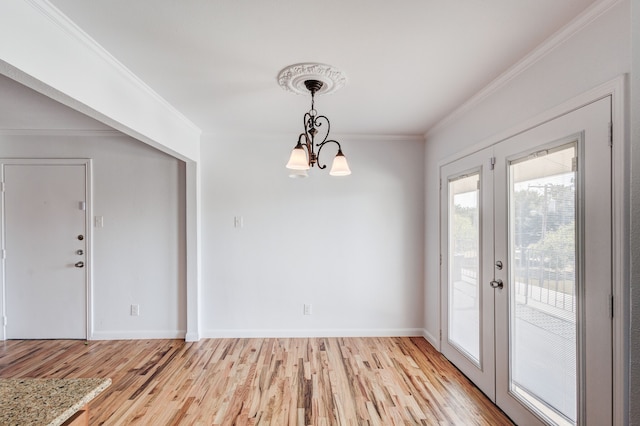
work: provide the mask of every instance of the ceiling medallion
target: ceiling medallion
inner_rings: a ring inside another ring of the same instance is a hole
[[[347,81],[346,76],[340,71],[332,66],[320,63],[298,63],[286,67],[279,72],[277,77],[278,83],[283,89],[294,93],[308,96],[309,90],[305,85],[305,81],[313,80],[322,82],[322,86],[315,94],[327,94],[332,93],[343,87]]]

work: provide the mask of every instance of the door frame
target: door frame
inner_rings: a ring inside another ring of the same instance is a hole
[[[85,215],[86,261],[84,270],[85,276],[85,311],[86,321],[85,340],[92,340],[93,330],[93,249],[93,228],[91,219],[93,215],[92,159],[72,158],[0,158],[0,190],[0,248],[2,255],[0,265],[0,316],[3,320],[0,324],[0,341],[6,340],[6,327],[7,321],[6,312],[6,289],[5,256],[6,244],[5,237],[6,233],[5,220],[4,165],[27,165],[78,166],[85,166]]]
[[[623,74],[588,91],[574,97],[544,112],[517,125],[472,145],[465,149],[438,162],[438,177],[442,166],[468,155],[497,144],[575,110],[606,97],[611,97],[611,105],[612,121],[611,125],[612,163],[612,264],[613,274],[612,278],[613,340],[613,397],[613,424],[624,424],[626,418],[628,395],[628,374],[629,320],[630,316],[628,303],[630,294],[629,269],[629,234],[630,214],[628,206],[628,199],[630,191],[629,182],[627,178],[629,171],[629,139],[627,98],[628,94],[628,74]],[[441,288],[442,272],[440,267],[438,274],[438,299],[442,301]],[[440,301],[438,318],[441,319],[443,307]],[[442,343],[439,339],[438,347],[439,351]],[[442,334],[442,324],[440,324],[440,337]],[[439,212],[439,225],[442,219]]]

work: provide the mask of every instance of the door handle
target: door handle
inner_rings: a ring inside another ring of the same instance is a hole
[[[76,262],[74,266],[78,268],[80,268],[84,267],[84,263],[83,261],[80,261]]]
[[[490,283],[490,286],[495,289],[495,288],[502,289],[504,286],[503,281],[500,279],[496,280],[492,280]]]

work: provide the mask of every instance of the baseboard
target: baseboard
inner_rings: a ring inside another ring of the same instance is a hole
[[[299,329],[292,329],[288,330],[278,329],[219,329],[205,330],[200,337],[205,338],[293,338],[316,337],[398,337],[419,336],[423,336],[423,330],[418,328],[401,329]]]
[[[440,340],[438,339],[430,333],[425,329],[422,329],[422,335],[436,350],[440,351]]]
[[[187,332],[185,336],[185,341],[188,342],[195,342],[199,341],[201,337],[199,333],[195,332]]]
[[[97,331],[93,333],[89,340],[134,340],[157,339],[184,339],[188,341],[197,341],[203,338],[293,338],[316,337],[399,337],[422,336],[439,350],[439,345],[434,344],[437,342],[426,330],[418,328],[403,328],[401,329],[290,329],[218,329],[206,330],[202,333],[186,333],[186,331],[164,330],[111,331]]]
[[[135,331],[94,331],[89,339],[90,340],[135,340],[158,339],[185,339],[186,331],[182,330],[137,330]]]

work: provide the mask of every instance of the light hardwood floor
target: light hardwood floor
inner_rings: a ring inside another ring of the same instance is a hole
[[[82,377],[111,377],[113,385],[92,402],[90,425],[130,425],[346,425],[511,425],[510,420],[424,339],[397,338],[206,339],[194,344],[178,340],[100,341],[86,343],[78,341],[0,341],[0,378],[33,377],[71,378]]]

